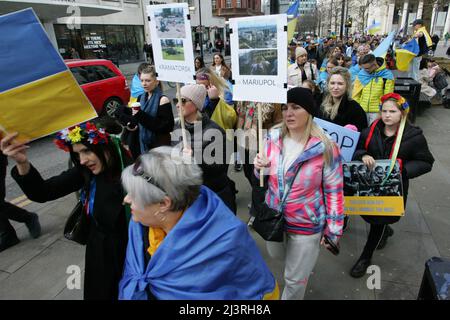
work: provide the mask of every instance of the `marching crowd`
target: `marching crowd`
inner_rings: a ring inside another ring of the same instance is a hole
[[[43,178],[27,157],[28,144],[16,140],[17,133],[4,134],[0,143],[0,252],[20,242],[8,219],[25,222],[33,238],[41,235],[38,216],[5,202],[6,158],[15,162],[11,175],[31,201],[48,202],[82,189],[80,202],[87,230],[83,236],[86,244],[84,299],[303,299],[309,276],[315,266],[321,245],[335,253],[347,224],[344,212],[344,187],[343,162],[338,145],[312,120],[316,117],[362,133],[353,160],[362,161],[371,171],[378,159],[396,159],[400,165],[404,204],[407,200],[409,180],[429,172],[434,162],[422,130],[408,122],[409,105],[405,98],[395,93],[391,57],[377,57],[371,53],[383,41],[380,37],[365,36],[345,42],[330,37],[318,44],[314,38],[307,37],[304,43],[290,43],[289,55],[287,103],[282,105],[256,102],[234,102],[232,95],[231,70],[220,53],[215,54],[213,63],[208,67],[200,56],[195,61],[197,84],[183,86],[174,102],[185,123],[176,121],[172,111],[172,103],[165,94],[152,65],[142,64],[133,80],[130,107],[123,106],[117,110],[114,120],[89,122],[61,131],[55,138],[56,146],[69,153],[74,167],[48,179]],[[270,257],[284,262],[284,288],[282,292],[245,225],[236,216],[236,185],[228,175],[229,163],[234,163],[237,171],[243,170],[252,191],[252,202],[249,206],[249,227],[257,219],[260,210],[270,210],[283,216],[283,241],[265,241]],[[357,279],[365,274],[375,250],[383,248],[394,231],[392,226],[401,217],[363,216],[370,229],[364,249],[349,273]],[[429,59],[426,69],[427,84],[442,71]],[[259,115],[267,132],[262,150],[257,146]],[[227,131],[241,129],[249,139],[241,141],[229,137]],[[419,30],[416,36],[428,50],[427,35]],[[235,152],[231,161],[225,154],[228,143]],[[264,188],[258,185],[262,173]],[[420,30],[421,21],[414,21]]]

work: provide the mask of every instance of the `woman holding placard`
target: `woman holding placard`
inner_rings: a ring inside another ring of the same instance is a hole
[[[351,91],[352,87],[350,74],[347,69],[340,67],[330,69],[327,81],[327,93],[323,101],[317,116],[322,119],[336,124],[342,126],[351,125],[356,126],[359,132],[368,127],[366,114],[359,104],[354,100],[351,99]]]
[[[381,97],[381,103],[380,107],[381,117],[368,128],[363,131],[360,137],[357,149],[352,159],[362,161],[371,171],[376,165],[375,159],[396,159],[400,164],[402,176],[403,192],[404,203],[405,207],[408,193],[409,180],[431,171],[434,159],[428,148],[427,142],[420,128],[410,125],[407,120],[409,105],[403,97],[395,93],[390,93]],[[363,219],[370,224],[370,230],[366,244],[360,257],[350,272],[351,276],[357,278],[364,276],[368,267],[371,263],[371,259],[375,249],[382,249],[386,244],[388,237],[393,235],[393,229],[388,226],[400,220],[400,216],[373,216],[363,215]]]
[[[326,136],[313,120],[316,110],[314,99],[310,90],[299,87],[288,90],[287,97],[287,105],[283,106],[283,122],[281,127],[271,130],[264,146],[264,154],[268,157],[258,154],[254,162],[256,175],[259,176],[259,170],[263,169],[268,175],[267,183],[268,187],[265,198],[265,202],[270,208],[283,213],[285,224],[285,242],[267,242],[267,248],[271,257],[285,260],[285,270],[284,274],[285,286],[282,296],[283,300],[303,299],[309,276],[315,266],[319,253],[321,243],[328,249],[336,248],[342,233],[344,205],[343,190],[343,176],[340,152],[338,146]]]

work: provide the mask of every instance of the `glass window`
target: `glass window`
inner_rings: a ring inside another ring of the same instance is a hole
[[[230,0],[226,0],[226,8],[232,8],[232,1]]]
[[[241,0],[236,0],[236,6],[237,8],[241,8]]]
[[[212,9],[217,9],[217,5],[216,0],[212,0]]]
[[[97,81],[96,76],[95,79],[93,75],[88,73],[87,69],[84,67],[74,67],[69,69],[71,70],[71,71],[77,81],[79,85],[86,84],[95,81]]]
[[[107,67],[102,65],[99,65],[95,66],[89,66],[86,68],[91,69],[92,69],[92,72],[96,74],[99,79],[99,80],[111,78],[117,76],[114,72]]]

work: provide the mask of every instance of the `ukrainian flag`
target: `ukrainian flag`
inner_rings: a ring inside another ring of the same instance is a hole
[[[419,52],[419,47],[417,41],[413,39],[403,44],[401,48],[395,50],[396,62],[397,69],[400,71],[408,71],[410,66],[411,61],[416,57]]]
[[[0,57],[0,130],[7,132],[19,132],[21,139],[31,140],[39,138],[71,126],[95,118],[97,114],[59,54],[53,46],[33,10],[29,8],[24,10],[0,16],[0,32],[1,36]]]
[[[288,42],[290,42],[293,37],[296,27],[298,19],[298,15],[300,3],[300,0],[296,0],[293,4],[291,4],[286,12],[287,16],[292,16],[291,20],[288,23]]]
[[[374,20],[373,21],[372,25],[367,28],[367,32],[371,35],[374,35],[381,30],[381,23]]]

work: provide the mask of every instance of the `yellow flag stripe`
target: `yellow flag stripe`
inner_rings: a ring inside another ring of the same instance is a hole
[[[0,122],[7,132],[18,132],[21,134],[20,139],[33,140],[55,132],[59,130],[97,117],[95,110],[72,76],[71,71],[67,71],[56,74],[0,94]]]

